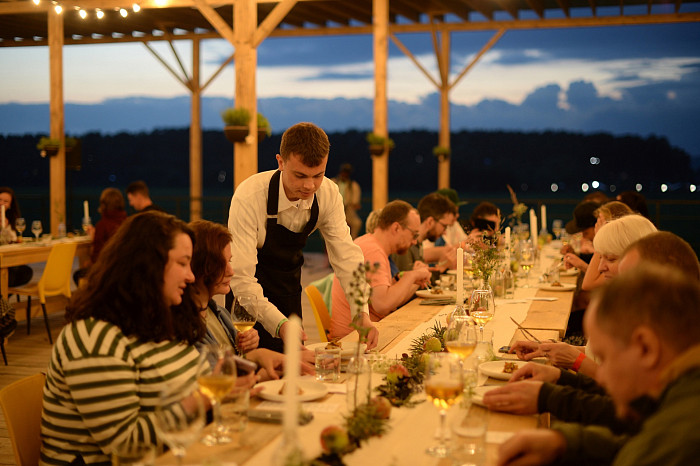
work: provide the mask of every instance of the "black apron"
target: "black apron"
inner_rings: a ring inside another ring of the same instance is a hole
[[[301,294],[301,270],[304,262],[303,249],[309,236],[315,227],[318,219],[319,209],[317,199],[314,195],[310,218],[307,224],[301,232],[296,233],[277,223],[279,189],[281,172],[277,170],[270,180],[268,195],[266,230],[266,237],[263,246],[257,250],[257,256],[258,262],[255,275],[264,292],[264,296],[282,312],[286,317],[295,314],[302,318]],[[260,337],[259,347],[281,352],[285,351],[283,341],[279,338],[274,338],[259,322],[255,325]]]

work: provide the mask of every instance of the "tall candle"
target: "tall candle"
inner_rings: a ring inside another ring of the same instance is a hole
[[[530,212],[530,227],[531,239],[534,247],[535,246],[536,247],[538,243],[537,230],[537,218],[534,209],[530,209],[529,214]]]
[[[298,316],[291,315],[287,324],[288,329],[285,335],[284,343],[285,355],[285,373],[284,378],[285,386],[283,394],[284,398],[284,405],[283,426],[286,433],[292,432],[297,429],[299,411],[297,389],[300,367],[300,348],[301,336],[300,332],[301,324]]]
[[[546,206],[543,204],[541,207],[541,230],[546,232],[547,230],[547,223],[546,210]]]
[[[5,207],[4,203],[1,207],[0,205],[0,228],[4,228],[5,227],[6,219]]]
[[[510,225],[505,228],[505,240],[506,256],[508,264],[509,266],[510,262],[510,253],[511,245],[510,241],[511,229]]]
[[[89,207],[88,202],[86,199],[83,203],[84,211],[84,218],[88,218],[90,217],[89,212]]]
[[[464,251],[460,246],[457,250],[457,255],[456,286],[456,304],[461,306],[464,302],[464,298],[463,296],[464,290],[463,283],[464,267],[463,263],[464,257]]]

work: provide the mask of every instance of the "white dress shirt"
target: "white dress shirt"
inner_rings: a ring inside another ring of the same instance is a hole
[[[270,179],[276,170],[272,170],[253,175],[241,183],[233,195],[230,207],[228,225],[233,237],[232,246],[232,262],[234,273],[231,283],[233,294],[250,293],[257,295],[258,320],[271,335],[275,336],[279,324],[285,317],[277,308],[264,297],[264,293],[255,276],[257,261],[257,249],[263,247],[266,236],[267,204]],[[353,273],[364,260],[361,249],[352,241],[349,228],[346,222],[343,200],[335,183],[325,176],[316,194],[319,210],[318,220],[315,229],[319,229],[326,243],[329,261],[347,294]],[[290,201],[285,194],[282,180],[280,179],[278,199],[278,216],[277,223],[294,232],[301,232],[309,220],[313,199],[306,200]]]

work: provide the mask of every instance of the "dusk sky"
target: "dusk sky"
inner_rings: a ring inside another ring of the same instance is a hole
[[[453,111],[453,129],[497,129],[500,115],[502,128],[529,130],[557,128],[584,131],[607,130],[617,133],[656,134],[668,137],[672,145],[677,145],[695,156],[700,156],[700,136],[696,135],[700,112],[700,23],[666,25],[508,31],[451,93],[452,102],[462,107]],[[373,99],[372,36],[345,36],[290,39],[268,39],[259,47],[257,88],[260,99],[279,97]],[[108,99],[140,96],[164,98],[189,95],[140,43],[64,47],[65,103],[96,104]],[[0,103],[47,103],[49,95],[48,48],[44,47],[0,48]],[[436,89],[409,60],[390,42],[388,94],[391,101],[418,106],[433,105],[437,115]],[[490,38],[494,32],[466,32],[452,34],[452,74],[453,78]],[[202,83],[232,52],[232,46],[222,40],[206,40],[202,49]],[[430,34],[398,36],[432,73],[436,69]],[[233,97],[233,66],[229,66],[206,91],[205,97]],[[188,40],[176,43],[184,62],[189,67],[190,49]],[[153,44],[174,65],[166,42]],[[0,129],[2,133],[23,132],[15,127]],[[26,132],[37,131],[31,122],[26,122]],[[275,115],[267,115],[275,129]],[[400,123],[389,121],[390,130]]]

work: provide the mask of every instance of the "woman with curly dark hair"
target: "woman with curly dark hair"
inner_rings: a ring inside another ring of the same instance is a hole
[[[55,344],[47,373],[42,420],[41,464],[82,464],[109,463],[109,454],[132,444],[161,444],[156,435],[154,409],[163,388],[194,383],[198,374],[198,352],[193,345],[205,335],[205,326],[186,292],[188,285],[195,280],[190,266],[193,250],[194,235],[187,225],[173,216],[157,212],[149,212],[130,217],[109,241],[86,277],[86,285],[77,291],[67,307],[67,323]]]

